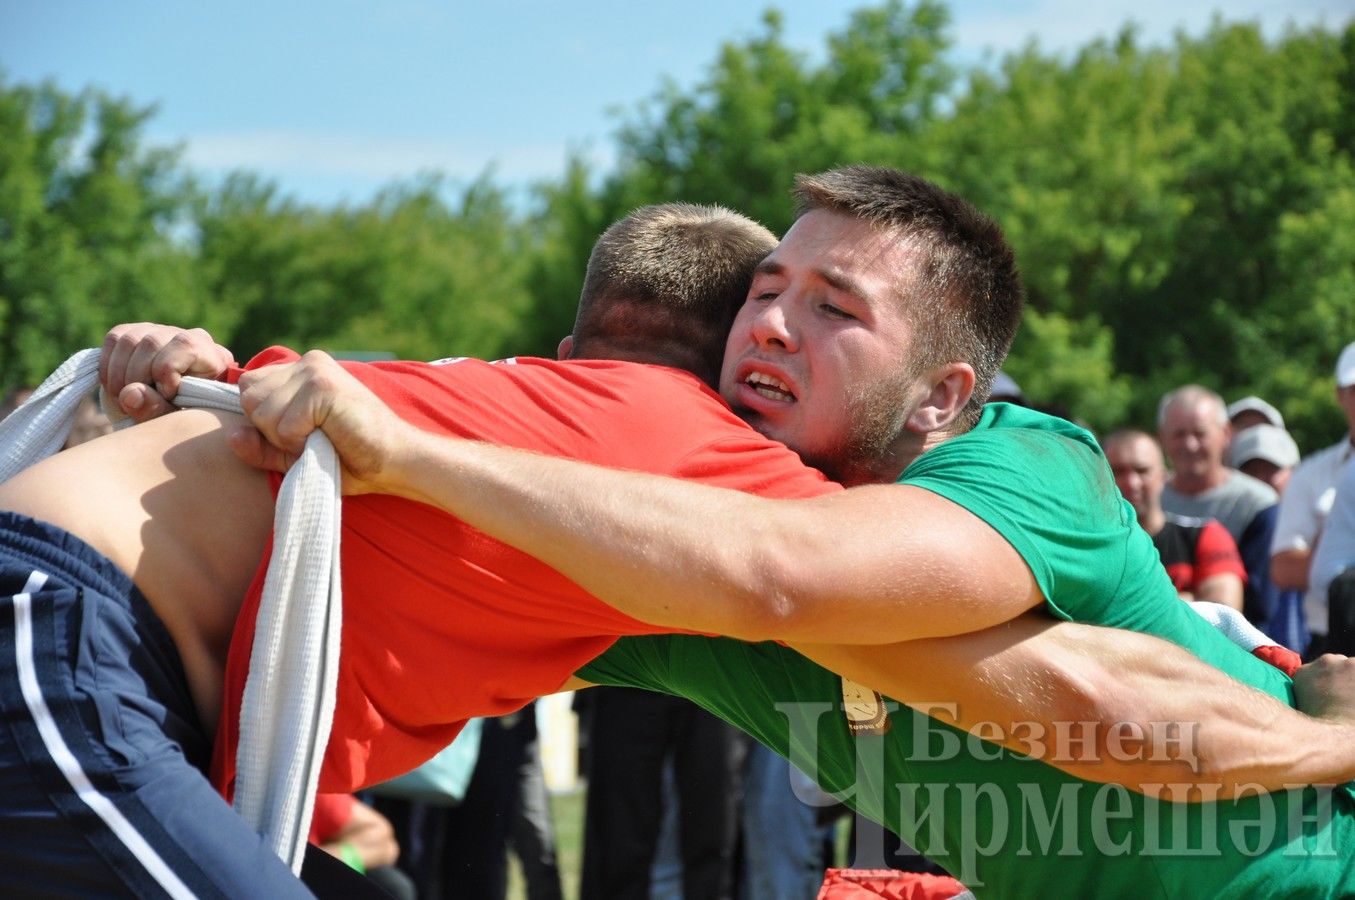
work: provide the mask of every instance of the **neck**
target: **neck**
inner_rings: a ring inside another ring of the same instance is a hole
[[[1139,519],[1141,527],[1150,535],[1155,535],[1162,530],[1165,524],[1165,515],[1159,506],[1146,511]]]
[[[919,435],[905,429],[886,451],[872,460],[859,462],[849,470],[841,473],[841,482],[848,486],[875,483],[892,483],[898,480],[911,463],[924,453],[952,437],[950,433],[943,431],[932,432],[926,435]]]

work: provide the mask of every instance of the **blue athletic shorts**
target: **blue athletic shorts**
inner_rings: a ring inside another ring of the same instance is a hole
[[[128,577],[92,548],[58,528],[10,513],[0,513],[0,897],[308,897],[309,892],[213,790],[204,774],[211,749],[193,706],[177,651],[165,627]]]

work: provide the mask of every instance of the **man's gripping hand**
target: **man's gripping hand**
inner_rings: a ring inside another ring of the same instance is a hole
[[[1300,710],[1311,716],[1349,723],[1355,732],[1355,658],[1332,654],[1326,654],[1299,668],[1293,677],[1296,703]]]
[[[257,467],[280,472],[287,471],[303,449],[307,437],[317,429],[324,430],[343,464],[343,490],[346,495],[378,491],[397,451],[418,430],[395,414],[385,403],[331,357],[320,351],[309,351],[296,363],[266,366],[244,373],[239,380],[241,407],[254,427],[242,426],[230,435],[231,446],[242,460]]]
[[[204,329],[187,329],[151,323],[130,323],[113,327],[104,338],[98,377],[107,397],[115,398],[119,408],[137,423],[148,420],[175,409],[170,402],[177,394],[184,374],[216,380],[234,363],[232,352],[216,343]]]

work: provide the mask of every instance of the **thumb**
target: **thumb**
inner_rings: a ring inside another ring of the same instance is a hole
[[[126,385],[118,395],[118,404],[125,413],[136,422],[141,423],[173,411],[175,407],[149,386],[141,383],[135,383]]]
[[[245,463],[256,468],[285,474],[294,463],[297,457],[284,451],[269,443],[257,429],[248,425],[240,425],[231,430],[228,435],[228,443],[235,454]]]

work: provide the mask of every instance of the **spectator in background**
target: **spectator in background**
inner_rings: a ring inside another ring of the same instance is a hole
[[[369,879],[396,900],[415,900],[416,894],[414,883],[394,866],[401,852],[391,822],[374,809],[349,794],[320,793],[316,796],[309,840]]]
[[[748,745],[734,728],[688,700],[628,687],[599,687],[590,690],[591,712],[581,891],[582,898],[648,898],[651,893],[651,876],[664,813],[664,765],[671,760],[678,810],[678,844],[682,867],[682,895],[689,900],[719,900],[733,896],[740,778]]]
[[[1290,435],[1281,428],[1268,424],[1258,424],[1235,434],[1229,448],[1230,465],[1242,472],[1268,484],[1282,497],[1300,456],[1298,448]],[[1265,633],[1286,647],[1302,654],[1310,640],[1301,591],[1276,585],[1270,574],[1270,560],[1266,560],[1268,581],[1273,591],[1273,599],[1267,619],[1259,624]],[[1265,527],[1274,533],[1280,509],[1279,504],[1264,511]]]
[[[1325,651],[1349,655],[1355,652],[1355,465],[1348,465],[1342,470],[1321,539],[1313,556],[1311,568],[1311,588],[1326,598],[1328,613],[1328,629]]]
[[[474,768],[461,800],[451,804],[379,798],[380,809],[394,821],[397,836],[408,848],[400,864],[423,900],[505,900],[509,887],[507,850],[511,845],[521,861],[526,900],[560,900],[562,892],[553,828],[541,767],[534,702],[509,715],[484,719]]]
[[[1230,466],[1269,485],[1279,496],[1283,495],[1294,469],[1299,463],[1300,455],[1298,447],[1289,433],[1281,427],[1268,424],[1260,424],[1235,432],[1229,447],[1228,457]]]
[[[1252,395],[1238,400],[1227,406],[1227,414],[1234,436],[1257,425],[1270,425],[1281,429],[1285,429],[1285,423],[1282,415],[1276,407],[1259,397]]]
[[[1140,525],[1151,535],[1165,568],[1180,596],[1187,600],[1206,600],[1221,603],[1242,610],[1246,573],[1235,542],[1226,529],[1216,520],[1181,517],[1163,512],[1161,500],[1166,478],[1162,450],[1150,435],[1138,430],[1125,429],[1111,433],[1102,440],[1103,449],[1121,493],[1134,509]]]
[[[1165,395],[1159,406],[1158,424],[1161,444],[1172,464],[1173,472],[1162,493],[1161,505],[1165,512],[1192,518],[1217,519],[1233,536],[1247,573],[1242,612],[1253,624],[1264,625],[1275,613],[1278,605],[1275,588],[1269,581],[1269,551],[1275,520],[1265,513],[1279,501],[1276,492],[1269,485],[1226,466],[1224,460],[1232,430],[1220,395],[1198,385],[1186,385]]]
[[[1342,470],[1355,453],[1355,341],[1345,347],[1339,356],[1335,372],[1337,401],[1344,412],[1348,427],[1347,434],[1335,444],[1308,456],[1293,473],[1280,508],[1271,546],[1273,580],[1280,588],[1304,591],[1304,611],[1312,638],[1307,655],[1314,657],[1326,651],[1328,631],[1328,608],[1326,591],[1309,584],[1310,566],[1335,496],[1337,482]]]
[[[80,402],[75,421],[62,449],[68,449],[109,433],[113,430],[111,422],[103,413],[93,395]]]
[[[743,854],[738,894],[739,900],[810,900],[815,897],[831,862],[830,854],[834,830],[831,818],[820,819],[823,812],[837,805],[814,781],[790,764],[788,760],[755,741],[750,747],[746,766],[740,828],[743,840]]]

